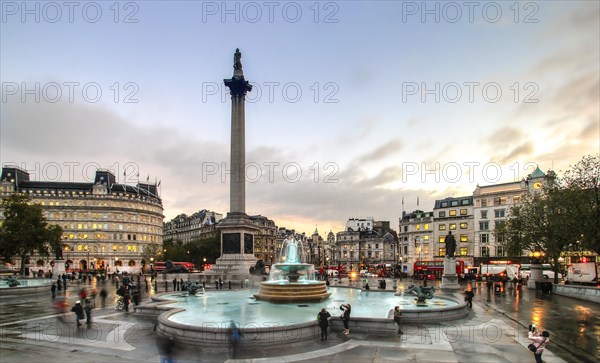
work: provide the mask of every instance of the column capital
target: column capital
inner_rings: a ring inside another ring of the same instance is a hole
[[[248,91],[249,93],[252,89],[252,85],[249,84],[249,80],[247,82],[243,76],[239,77],[234,76],[233,78],[229,79],[224,79],[225,86],[229,88],[232,96],[245,96]]]

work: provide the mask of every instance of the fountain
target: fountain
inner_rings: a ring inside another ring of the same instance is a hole
[[[296,240],[292,237],[283,241],[278,260],[282,261],[271,266],[269,277],[267,281],[261,283],[259,293],[254,295],[257,300],[261,300],[286,303],[291,302],[316,302],[324,300],[330,296],[325,282],[316,280],[314,264],[303,263],[303,252],[302,243]]]
[[[416,285],[410,285],[406,293],[411,294],[417,296],[416,302],[415,302],[417,306],[426,306],[426,299],[432,299],[435,288],[433,287],[424,287]]]

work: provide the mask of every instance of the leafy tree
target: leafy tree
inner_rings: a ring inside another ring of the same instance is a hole
[[[217,233],[217,235],[209,237],[203,238],[199,238],[195,239],[188,243],[184,247],[186,252],[189,252],[188,256],[190,261],[197,265],[203,264],[203,259],[206,258],[207,262],[214,263],[219,256],[220,258],[220,237]]]
[[[574,249],[592,251],[600,255],[600,154],[592,155],[584,156],[579,162],[572,166],[566,171],[561,179],[561,187],[577,202],[577,207],[573,212],[571,217],[578,226],[580,233],[574,241]]]
[[[60,238],[62,234],[62,228],[59,226],[51,226],[49,227],[43,215],[41,206],[37,204],[31,204],[30,200],[27,196],[19,194],[15,194],[3,199],[4,215],[5,220],[0,228],[0,251],[5,259],[12,259],[15,255],[21,258],[21,266],[20,273],[23,275],[25,271],[25,262],[27,258],[35,253],[45,256],[49,256],[49,249],[56,245],[60,245]]]
[[[562,252],[586,249],[600,253],[600,228],[597,223],[600,218],[598,186],[600,161],[598,156],[586,156],[562,177],[558,179],[554,173],[548,173],[548,182],[543,192],[536,192],[524,199],[522,204],[513,206],[505,223],[498,228],[497,232],[504,237],[504,246],[509,256],[519,256],[522,250],[541,251],[548,257],[555,273],[555,282],[558,282],[559,262]]]

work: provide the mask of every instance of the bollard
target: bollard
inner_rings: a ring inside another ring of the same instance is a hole
[[[228,284],[229,290],[231,290],[231,281],[229,281]]]

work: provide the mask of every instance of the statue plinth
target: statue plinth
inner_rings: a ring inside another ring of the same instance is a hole
[[[63,260],[54,260],[54,264],[52,272],[53,274],[53,276],[61,275],[66,273],[65,262],[67,261]]]
[[[455,257],[446,256],[444,259],[444,273],[442,277],[442,282],[441,286],[440,286],[442,290],[457,290],[461,289],[461,288],[458,282],[458,276],[456,273],[456,264]]]

